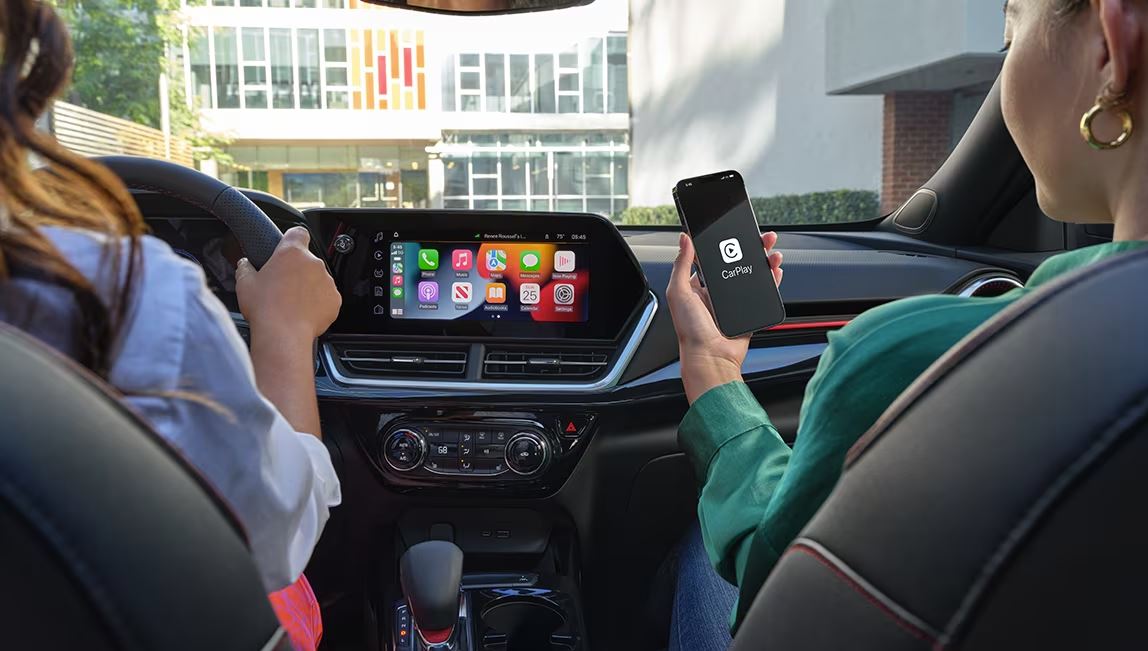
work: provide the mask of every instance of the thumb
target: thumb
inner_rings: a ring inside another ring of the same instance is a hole
[[[235,276],[236,285],[244,284],[251,279],[253,279],[256,272],[253,266],[247,258],[241,258],[237,264]]]
[[[695,256],[693,244],[688,235],[681,233],[679,240],[680,249],[672,269],[669,287],[671,291],[684,293],[690,290],[691,269]]]
[[[286,231],[278,247],[283,247],[292,246],[304,249],[308,248],[310,240],[310,233],[307,228],[300,226],[295,226]]]

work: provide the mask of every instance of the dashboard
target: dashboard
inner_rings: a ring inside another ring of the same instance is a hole
[[[449,532],[477,568],[534,572],[541,565],[579,579],[592,632],[622,640],[634,630],[635,605],[645,599],[662,560],[696,518],[696,478],[677,444],[676,428],[688,407],[682,390],[676,338],[664,294],[677,249],[677,231],[652,229],[622,231],[594,215],[350,209],[313,209],[301,213],[269,194],[247,192],[280,228],[304,225],[312,232],[312,251],[326,261],[343,296],[342,313],[318,343],[315,378],[324,438],[344,487],[344,503],[334,511],[307,575],[321,595],[361,594],[364,575],[394,584],[392,551]],[[782,291],[789,320],[780,327],[754,334],[743,374],[785,440],[794,440],[803,392],[831,333],[867,309],[911,295],[964,291],[1017,280],[1015,273],[970,254],[913,241],[889,232],[781,233],[787,273]],[[203,267],[211,289],[236,313],[233,271],[240,247],[223,224],[199,209],[167,197],[138,192],[135,196],[155,235]],[[324,607],[334,632],[355,628]],[[362,604],[348,603],[348,620],[362,616]],[[1022,273],[1040,262],[1035,259],[1015,265]]]

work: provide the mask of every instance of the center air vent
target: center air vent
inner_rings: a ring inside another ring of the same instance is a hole
[[[483,377],[497,379],[562,380],[590,380],[598,378],[606,373],[612,352],[604,349],[514,349],[489,349],[483,362]]]
[[[467,354],[466,349],[451,349],[413,348],[382,346],[377,347],[359,344],[335,345],[336,359],[346,370],[360,376],[391,377],[399,378],[410,377],[455,378],[466,376]]]

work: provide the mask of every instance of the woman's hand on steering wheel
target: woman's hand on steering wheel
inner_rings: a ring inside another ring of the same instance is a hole
[[[679,344],[681,372],[687,398],[691,404],[707,391],[723,384],[742,380],[741,368],[748,351],[750,335],[732,339],[726,338],[719,330],[712,314],[709,293],[691,271],[696,255],[691,239],[684,233],[680,237],[680,250],[674,265],[667,292],[668,301]],[[779,238],[775,231],[762,234],[762,243],[766,251],[775,283],[780,286],[783,275],[782,265],[783,255],[773,250]],[[754,300],[748,295],[744,300]]]
[[[264,267],[257,271],[247,258],[240,260],[236,273],[236,291],[240,308],[254,333],[273,331],[278,339],[312,341],[326,330],[337,317],[341,304],[341,297],[322,260],[309,251],[310,235],[305,227],[294,227],[287,231]]]

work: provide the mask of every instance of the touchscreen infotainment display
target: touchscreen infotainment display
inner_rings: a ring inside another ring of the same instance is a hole
[[[590,258],[587,244],[574,242],[472,241],[408,241],[379,239],[372,257],[377,262],[373,272],[375,302],[371,308],[374,315],[400,320],[450,320],[558,323],[584,323],[589,319],[590,295]]]
[[[353,209],[314,209],[305,213],[321,236],[328,263],[344,301],[339,316],[329,331],[335,335],[396,336],[416,338],[451,337],[474,342],[495,339],[520,342],[616,340],[649,301],[648,284],[630,249],[612,223],[600,216],[587,214],[424,210]]]

